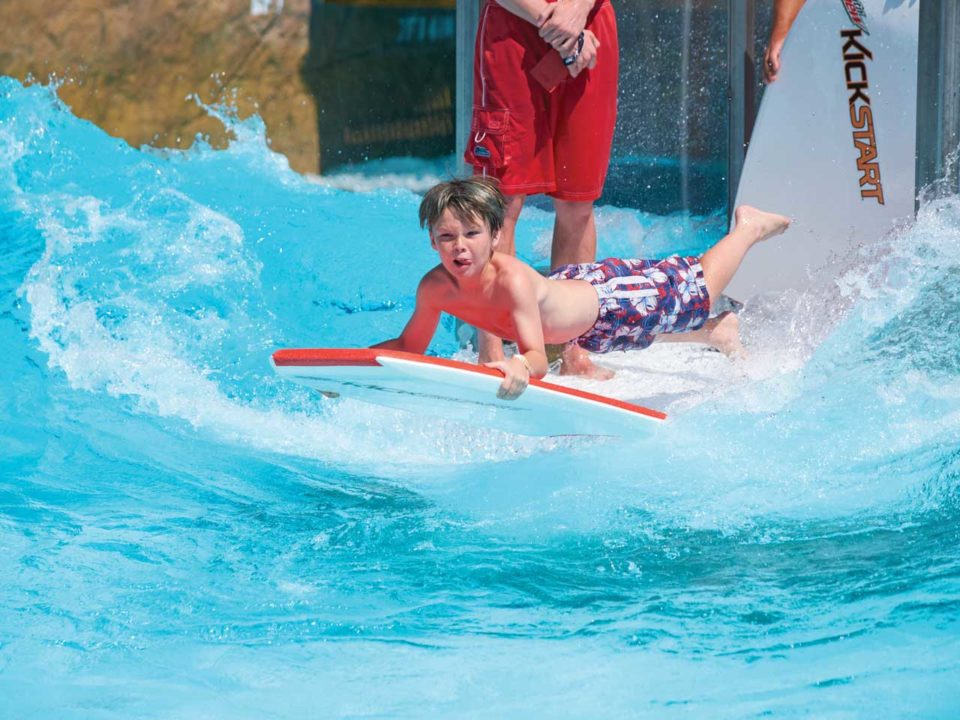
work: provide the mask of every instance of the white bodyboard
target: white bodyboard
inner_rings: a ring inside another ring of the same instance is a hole
[[[898,223],[914,214],[916,97],[919,3],[915,0],[808,0],[796,19],[783,48],[779,78],[765,90],[739,184],[736,205],[746,204],[791,216],[795,222],[785,234],[753,247],[724,293],[742,302],[764,293],[792,288],[806,288],[832,282],[863,245],[876,242]]]
[[[650,433],[666,416],[662,413],[636,405],[535,379],[517,400],[499,400],[495,395],[503,377],[494,370],[460,362],[395,351],[371,349],[297,349],[274,352],[272,363],[281,376],[320,391],[410,412],[425,419],[443,418],[492,429],[532,436],[558,436],[581,435],[633,437]]]

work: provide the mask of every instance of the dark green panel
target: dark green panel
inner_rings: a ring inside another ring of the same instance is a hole
[[[310,47],[301,72],[317,99],[322,172],[343,164],[384,157],[405,156],[429,157],[451,154],[454,146],[455,12],[453,8],[386,7],[328,4],[315,0],[311,8]]]

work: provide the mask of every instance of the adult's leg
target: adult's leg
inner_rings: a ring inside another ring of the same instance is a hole
[[[594,262],[596,254],[597,237],[593,205],[593,201],[569,201],[554,198],[554,204],[556,215],[553,236],[551,258],[551,270],[569,264]]]
[[[551,270],[567,264],[589,263],[595,261],[597,240],[593,201],[568,201],[555,198],[554,205],[556,213],[551,256]],[[615,374],[611,371],[597,366],[590,360],[588,352],[573,343],[566,343],[561,350],[561,375],[581,375],[599,379],[609,379]]]
[[[515,195],[506,197],[507,202],[503,226],[501,230],[498,251],[513,255],[515,254],[515,230],[525,199],[525,195]],[[478,362],[482,363],[495,361],[504,359],[503,344],[501,339],[490,333],[477,328]]]
[[[543,110],[548,107],[546,90],[537,90],[526,76],[531,53],[544,52],[544,42],[539,36],[537,27],[493,2],[484,5],[475,48],[474,71],[474,114],[465,157],[475,171],[497,178],[508,201],[498,250],[515,255],[515,229],[526,195],[551,191],[554,187],[552,145],[538,141],[549,125]],[[504,356],[501,340],[488,333],[477,330],[479,362],[501,360]]]
[[[611,3],[597,2],[591,14],[587,25],[600,41],[596,66],[563,85],[554,94],[554,158],[557,174],[557,191],[553,193],[556,213],[551,262],[553,268],[566,264],[595,262],[597,238],[593,203],[601,194],[609,162],[616,117],[618,74],[618,44],[615,14]],[[567,344],[562,351],[561,373],[584,375],[600,379],[612,377],[613,372],[598,367],[590,361],[588,353],[575,344]]]
[[[526,195],[513,195],[511,196],[506,196],[506,206],[503,226],[501,230],[498,251],[506,253],[511,255],[515,255],[515,231],[523,206]]]

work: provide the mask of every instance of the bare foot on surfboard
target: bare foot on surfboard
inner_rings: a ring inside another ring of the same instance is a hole
[[[791,219],[783,215],[762,211],[754,207],[746,205],[741,205],[735,209],[735,228],[749,228],[754,234],[753,242],[759,242],[783,233],[791,225]]]

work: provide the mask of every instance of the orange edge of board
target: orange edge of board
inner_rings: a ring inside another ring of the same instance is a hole
[[[312,349],[285,349],[274,352],[272,358],[274,365],[279,367],[296,366],[378,366],[377,357],[388,357],[461,370],[497,377],[503,377],[501,373],[494,369],[443,358],[433,357],[400,351],[370,348],[330,348]],[[604,396],[535,379],[530,379],[531,385],[582,399],[600,403],[660,420],[667,419],[665,413]]]

